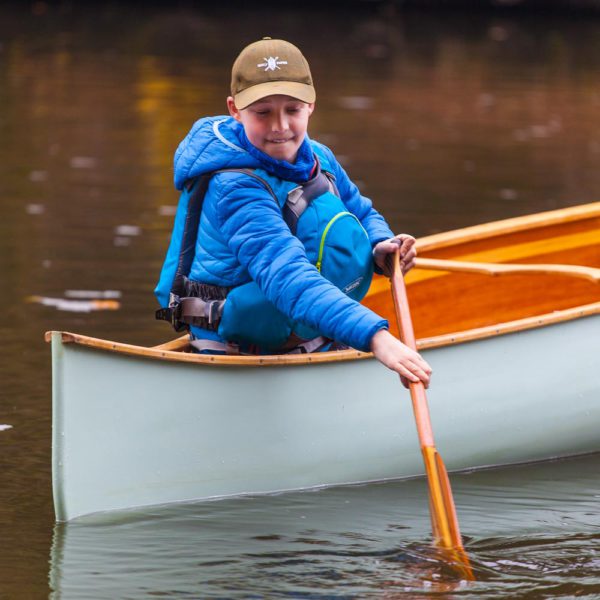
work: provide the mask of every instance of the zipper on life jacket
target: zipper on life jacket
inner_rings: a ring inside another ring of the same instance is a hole
[[[368,235],[357,216],[350,212],[345,211],[336,214],[327,224],[323,231],[320,242],[318,258],[316,263],[316,267],[319,272],[321,271],[325,243],[327,235],[334,223],[343,217],[348,216],[356,220],[359,225],[365,234],[368,239]]]

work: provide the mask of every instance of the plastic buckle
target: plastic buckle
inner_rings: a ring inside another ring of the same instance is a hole
[[[170,308],[162,308],[155,311],[155,318],[158,320],[163,320],[171,322],[172,318],[171,316],[171,312],[172,312]]]
[[[220,301],[216,300],[212,300],[210,301],[206,301],[205,311],[206,317],[208,318],[208,322],[211,326],[219,317],[219,307]]]

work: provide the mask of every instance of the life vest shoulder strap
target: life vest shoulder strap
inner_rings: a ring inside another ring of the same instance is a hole
[[[255,178],[264,186],[277,203],[277,197],[270,184],[252,169],[234,168],[226,168],[217,170],[191,178],[184,184],[184,188],[189,195],[187,209],[183,228],[181,249],[169,296],[169,307],[157,310],[155,314],[156,319],[169,321],[178,332],[187,328],[192,324],[216,330],[223,308],[223,301],[230,288],[217,286],[208,286],[213,289],[210,295],[219,295],[219,303],[214,298],[204,299],[194,292],[190,295],[190,284],[194,283],[188,279],[194,259],[203,204],[211,179],[219,173],[236,172]]]
[[[339,197],[339,193],[335,184],[335,176],[331,173],[324,171],[321,167],[320,159],[316,156],[316,171],[312,178],[308,181],[296,187],[289,191],[282,208],[283,217],[293,235],[297,233],[298,222],[301,216],[313,200],[329,192]]]
[[[218,286],[199,284],[188,279],[194,259],[203,204],[212,177],[220,173],[234,172],[242,173],[259,181],[282,209],[282,215],[292,234],[296,236],[299,219],[314,199],[330,192],[340,197],[335,184],[335,176],[328,171],[322,170],[320,157],[316,154],[316,172],[310,180],[292,188],[284,189],[284,197],[280,199],[267,179],[255,170],[242,168],[221,169],[189,179],[184,186],[189,195],[188,204],[182,236],[181,250],[169,298],[169,307],[156,310],[156,319],[169,321],[177,331],[196,325],[212,330],[217,330],[223,310],[224,301],[231,288]],[[199,285],[203,290],[194,289]],[[209,294],[205,288],[211,288]]]

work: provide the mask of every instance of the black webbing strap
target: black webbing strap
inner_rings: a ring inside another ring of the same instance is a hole
[[[211,179],[216,174],[230,172],[242,173],[259,181],[267,190],[279,207],[279,201],[270,184],[251,169],[219,169],[186,181],[185,188],[189,193],[188,208],[184,224],[181,249],[170,295],[169,307],[156,310],[156,319],[169,321],[178,332],[193,325],[216,331],[222,314],[226,295],[231,288],[201,284],[189,280],[188,276],[194,259],[200,221],[204,199]],[[282,209],[283,217],[293,235],[296,235],[298,220],[313,199],[329,191],[339,196],[333,175],[322,171],[318,159],[316,159],[316,174],[307,182],[295,188],[290,192]]]
[[[283,218],[293,235],[296,235],[299,218],[314,199],[329,191],[339,196],[334,181],[334,176],[321,170],[320,164],[317,158],[316,162],[317,166],[315,175],[308,181],[291,190],[282,209]]]
[[[216,331],[222,316],[225,300],[206,300],[196,297],[185,297],[174,301],[172,306],[168,308],[162,308],[156,311],[156,318],[160,320],[168,320],[178,331],[190,325],[194,325]]]

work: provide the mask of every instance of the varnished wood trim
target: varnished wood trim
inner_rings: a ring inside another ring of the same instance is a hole
[[[319,364],[372,358],[372,354],[353,350],[308,354],[257,356],[227,356],[205,355],[175,351],[185,348],[184,337],[171,341],[153,348],[149,348],[126,344],[65,332],[59,332],[63,343],[73,343],[87,347],[129,355],[169,361],[208,364],[220,366],[262,366]],[[429,236],[417,241],[418,250],[431,250],[494,236],[557,224],[600,217],[600,202],[584,205],[509,219]],[[417,340],[417,346],[419,350],[456,344],[554,324],[600,313],[600,302],[491,326]],[[376,282],[381,287],[390,285],[386,278]],[[51,341],[53,332],[46,332],[45,341]]]
[[[418,239],[416,244],[418,251],[429,251],[461,243],[465,243],[499,235],[507,234],[564,223],[600,217],[600,201],[582,205],[497,221],[427,236]]]
[[[365,359],[374,357],[371,353],[366,353],[351,349],[337,352],[328,352],[309,354],[253,356],[235,356],[205,355],[160,349],[160,347],[149,348],[116,342],[65,332],[60,332],[62,343],[72,343],[91,348],[132,356],[177,362],[194,363],[226,367],[231,366],[269,366],[321,364]],[[575,319],[600,314],[600,302],[569,309],[480,328],[417,340],[417,349],[422,350],[447,346],[550,325]],[[46,332],[45,340],[50,342],[53,332]]]
[[[465,272],[496,276],[500,275],[530,273],[552,275],[562,275],[583,278],[596,283],[600,282],[600,269],[586,266],[555,264],[521,264],[499,263],[488,263],[426,258],[416,258],[416,268],[450,272]]]
[[[180,351],[190,346],[189,342],[190,338],[188,333],[184,335],[175,339],[159,345],[153,347],[154,349],[159,350],[165,350]]]
[[[46,331],[44,337],[45,341],[49,343],[52,341],[52,337],[54,333],[60,333],[61,337],[61,341],[64,343],[68,343],[75,342],[76,335],[67,332]]]
[[[352,349],[335,352],[326,352],[322,353],[254,356],[222,355],[205,355],[194,353],[184,353],[171,350],[165,350],[158,347],[144,347],[105,340],[67,332],[60,332],[62,343],[73,343],[87,347],[126,355],[180,362],[188,362],[224,366],[265,366],[299,364],[314,364],[353,360],[360,358],[369,358],[371,354]],[[46,341],[51,341],[53,332],[46,332],[45,337]]]

